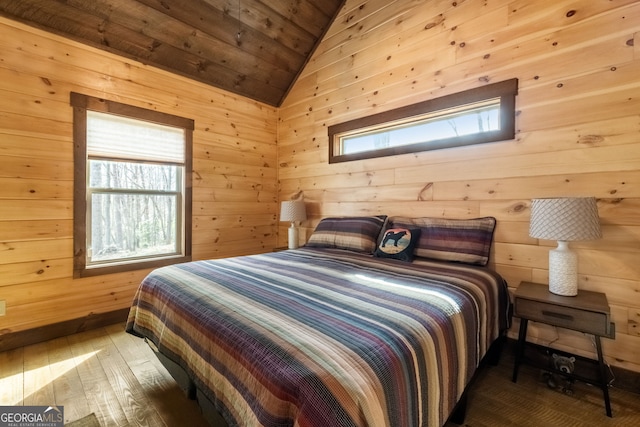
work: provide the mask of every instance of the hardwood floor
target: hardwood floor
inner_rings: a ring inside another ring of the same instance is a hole
[[[183,426],[202,427],[206,425],[195,402],[188,400],[143,341],[124,332],[123,325],[119,324],[0,353],[0,406],[57,404],[64,406],[66,423],[94,412],[104,427],[117,426]],[[499,366],[484,368],[470,389],[469,404],[465,426],[473,427],[518,426],[640,426],[640,395],[611,388],[611,399],[614,418],[605,417],[601,390],[582,383],[575,384],[573,397],[551,389],[541,380],[539,370],[526,366],[522,366],[517,385],[510,381],[512,362],[510,352],[505,352]],[[449,422],[445,427],[454,427]]]
[[[122,323],[9,351],[0,353],[0,405],[49,405],[53,403],[64,406],[65,423],[95,412],[102,426],[184,426],[203,427],[207,426],[200,414],[198,404],[187,399],[168,373],[153,354],[143,340],[125,333]]]
[[[600,388],[579,382],[573,384],[573,395],[568,395],[557,389],[549,389],[540,369],[521,364],[517,384],[511,381],[513,365],[513,349],[505,349],[498,366],[488,366],[480,370],[469,390],[467,414],[464,426],[475,427],[493,427],[500,426],[523,427],[584,427],[589,426],[608,427],[625,427],[640,426],[640,395],[612,387],[609,389],[613,418],[606,417],[602,392]],[[445,427],[453,427],[457,424],[447,423]]]

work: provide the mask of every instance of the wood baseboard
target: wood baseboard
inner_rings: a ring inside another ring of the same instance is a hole
[[[5,351],[49,340],[121,322],[125,322],[129,312],[129,308],[104,313],[92,314],[84,317],[17,332],[0,334],[0,351]]]

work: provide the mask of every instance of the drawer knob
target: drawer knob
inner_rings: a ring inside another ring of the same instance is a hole
[[[568,321],[572,321],[574,320],[573,316],[562,313],[559,313],[551,311],[546,310],[542,310],[542,314],[546,316],[552,317]]]

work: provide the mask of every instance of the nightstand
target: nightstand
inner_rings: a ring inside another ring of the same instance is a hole
[[[521,282],[515,293],[514,300],[514,316],[521,318],[512,381],[516,383],[519,367],[523,360],[526,343],[527,328],[529,320],[593,335],[597,352],[598,378],[594,379],[575,374],[562,374],[600,387],[603,393],[607,416],[612,417],[608,388],[607,371],[604,362],[600,337],[615,338],[615,324],[610,321],[610,310],[605,293],[578,290],[578,296],[560,296],[549,292],[548,286],[529,282]]]

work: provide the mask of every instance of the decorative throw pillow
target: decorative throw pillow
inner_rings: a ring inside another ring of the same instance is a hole
[[[387,258],[391,258],[409,262],[413,261],[415,247],[420,235],[420,229],[398,228],[390,228],[383,233],[383,237],[374,254],[376,257]]]
[[[494,217],[468,219],[419,218],[391,217],[389,221],[389,227],[420,228],[421,232],[415,251],[415,256],[446,261],[452,261],[485,266],[488,262],[496,221]]]
[[[372,254],[375,249],[378,237],[387,217],[384,215],[379,216],[363,217],[341,217],[325,218],[321,220],[305,245],[307,247],[343,249]]]

